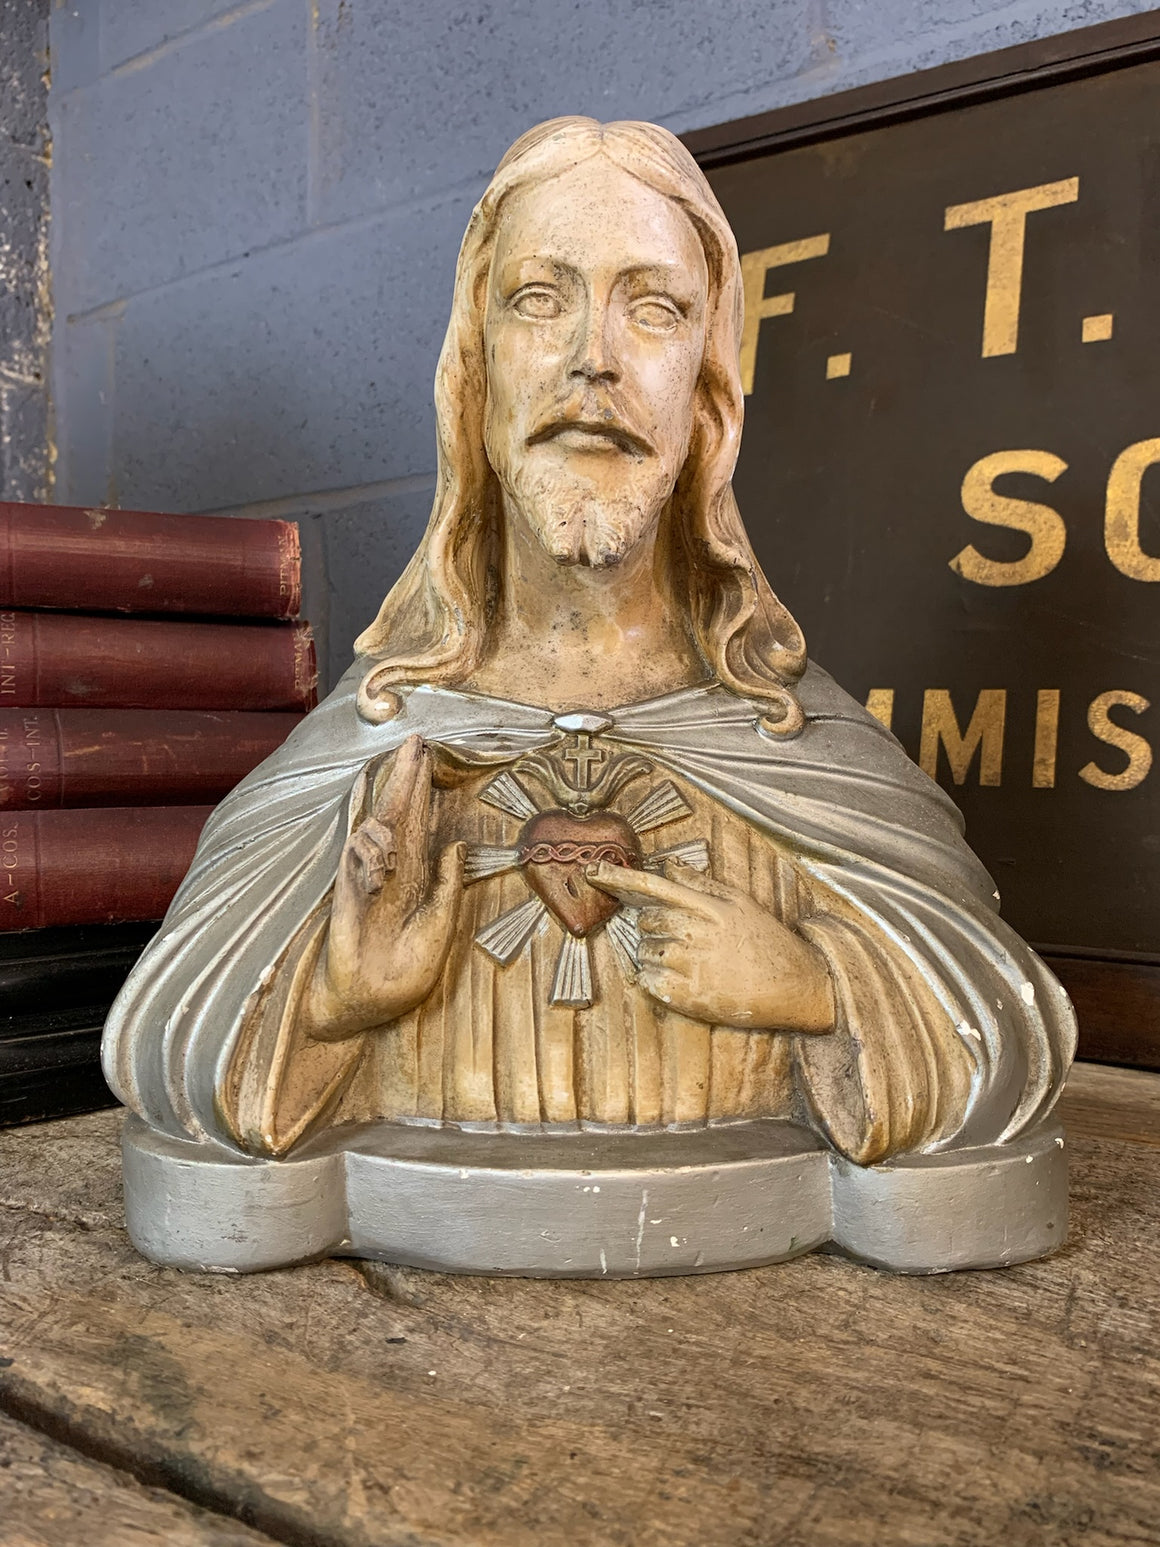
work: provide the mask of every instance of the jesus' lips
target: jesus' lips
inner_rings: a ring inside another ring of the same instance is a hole
[[[527,439],[526,444],[530,447],[558,440],[571,449],[586,451],[616,451],[626,453],[639,460],[654,454],[652,446],[644,438],[628,428],[614,417],[610,415],[590,417],[559,417],[542,424]]]

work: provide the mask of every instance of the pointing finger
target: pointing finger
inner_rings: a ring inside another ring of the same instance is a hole
[[[647,907],[650,902],[664,907],[699,913],[712,912],[709,897],[657,873],[613,865],[604,860],[587,868],[585,874],[591,884],[632,906]]]

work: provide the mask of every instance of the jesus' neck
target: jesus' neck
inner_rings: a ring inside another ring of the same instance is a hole
[[[640,702],[707,680],[709,673],[690,633],[688,597],[676,595],[676,574],[668,543],[660,538],[666,519],[653,523],[618,564],[600,567],[564,563],[551,557],[524,517],[505,500],[501,557],[501,596],[484,658],[467,685],[477,691],[559,711],[587,708],[599,710]]]

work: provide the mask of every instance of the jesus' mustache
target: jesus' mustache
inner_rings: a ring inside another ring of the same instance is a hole
[[[592,437],[594,442],[606,441],[638,460],[655,455],[654,447],[646,437],[626,424],[611,406],[585,407],[556,407],[541,421],[527,438],[526,445],[530,447],[545,443],[567,432],[573,432]]]

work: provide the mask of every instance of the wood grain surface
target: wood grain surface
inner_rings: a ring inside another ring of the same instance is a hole
[[[358,1547],[519,1547],[555,1543],[665,1547],[747,1544],[811,1547],[1160,1543],[1160,1382],[1157,1253],[1160,1188],[1160,1075],[1080,1067],[1066,1099],[1072,1142],[1074,1219],[1071,1240],[1052,1260],[1007,1270],[902,1280],[822,1254],[767,1269],[686,1279],[600,1283],[454,1278],[339,1260],[247,1279],[189,1276],[153,1267],[134,1254],[121,1225],[115,1114],[106,1113],[0,1134],[0,1409],[58,1443],[217,1513],[226,1531],[238,1520],[281,1542]],[[11,1484],[0,1471],[0,1517]]]
[[[142,1487],[125,1473],[88,1459],[39,1432],[0,1414],[0,1540],[8,1547],[260,1547],[271,1540],[239,1523],[201,1510],[170,1493]]]

